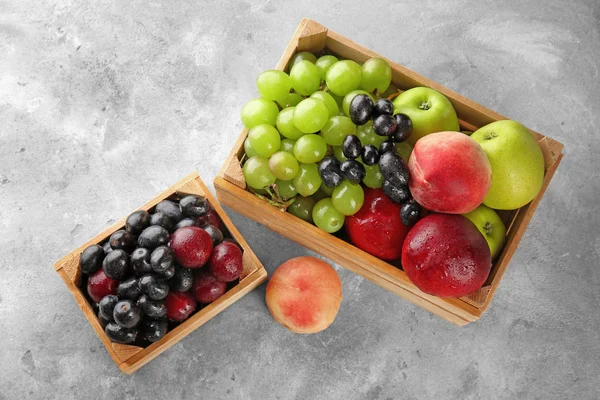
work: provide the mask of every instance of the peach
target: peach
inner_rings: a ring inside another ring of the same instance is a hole
[[[338,312],[342,298],[342,288],[340,279],[337,273],[328,263],[313,257],[304,256],[291,259],[279,266],[271,278],[266,289],[266,303],[274,319],[290,330],[297,333],[316,333],[324,330],[332,324]]]
[[[482,148],[476,141],[463,133],[446,131],[431,134],[419,139],[415,145],[409,161],[409,168],[411,175],[409,186],[413,198],[426,209],[437,212],[455,214],[462,214],[470,212],[482,203],[490,187],[492,174],[490,162]]]

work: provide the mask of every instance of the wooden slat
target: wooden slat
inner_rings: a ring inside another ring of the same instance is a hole
[[[300,34],[296,48],[296,51],[300,52],[305,51],[320,52],[325,48],[327,41],[327,28],[313,20],[305,20],[304,25]]]

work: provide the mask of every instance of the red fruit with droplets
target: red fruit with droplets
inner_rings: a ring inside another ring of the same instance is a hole
[[[89,277],[87,284],[87,291],[89,295],[95,302],[99,302],[102,298],[108,295],[116,295],[119,281],[110,278],[105,274],[103,269],[98,269],[94,274]]]
[[[196,301],[192,295],[188,292],[171,292],[166,296],[165,302],[167,310],[167,318],[173,321],[181,322],[187,319],[196,309]]]
[[[224,282],[230,282],[239,278],[243,270],[243,257],[242,252],[238,246],[230,242],[223,242],[215,247],[209,261],[209,268],[213,275],[218,279]]]
[[[198,272],[195,277],[192,290],[197,301],[204,304],[210,303],[216,300],[225,293],[227,286],[225,282],[219,280],[209,271],[203,271]]]
[[[220,218],[216,212],[217,211],[215,211],[211,209],[205,214],[199,217],[198,216],[197,223],[198,221],[198,226],[203,227],[206,225],[212,225],[216,227],[221,231],[225,228]]]
[[[189,268],[199,268],[204,266],[210,257],[213,247],[213,242],[211,237],[204,229],[194,226],[187,226],[178,229],[172,234],[170,246],[174,253],[177,261],[180,265]]]
[[[360,210],[352,216],[346,217],[345,227],[351,242],[357,247],[381,259],[390,261],[400,259],[402,250],[402,244],[409,230],[402,222],[400,213],[401,205],[393,203],[384,193],[382,189],[373,189],[365,188],[364,203]]]
[[[485,282],[490,272],[491,266],[491,256],[490,249],[484,237],[473,223],[461,215],[439,214],[430,214],[419,221],[409,232],[404,242],[402,250],[402,267],[412,282],[421,290],[426,293],[442,297],[458,297],[467,295],[479,289]]]

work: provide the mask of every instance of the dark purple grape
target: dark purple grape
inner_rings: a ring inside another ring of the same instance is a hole
[[[139,279],[139,286],[143,293],[147,295],[150,299],[157,300],[162,300],[168,295],[169,291],[169,287],[167,282],[163,280],[152,274],[147,274]]]
[[[158,276],[163,279],[170,280],[175,274],[175,265],[173,265],[166,270],[162,272],[158,273]]]
[[[102,266],[102,262],[105,256],[105,253],[102,247],[98,245],[91,245],[84,250],[80,256],[79,263],[80,268],[82,273],[89,275],[95,272]]]
[[[208,224],[210,225],[206,225],[202,228],[211,236],[213,243],[213,247],[219,244],[223,241],[224,237],[223,233],[216,226],[212,225]]]
[[[345,157],[349,159],[357,159],[360,155],[360,151],[362,146],[359,138],[355,135],[347,135],[344,139],[342,145],[342,151]]]
[[[354,124],[359,125],[363,125],[367,123],[371,118],[372,113],[374,105],[372,98],[368,95],[364,94],[357,94],[352,100],[350,104],[349,109],[350,118]]]
[[[179,221],[183,218],[183,213],[179,204],[169,200],[163,200],[156,205],[155,209],[155,213],[162,213],[169,217],[175,225]]]
[[[150,263],[151,257],[151,251],[145,248],[138,248],[131,254],[131,258],[130,260],[133,271],[136,276],[141,276],[151,272],[152,268]]]
[[[174,227],[174,224],[170,217],[163,213],[158,212],[153,214],[150,217],[150,226],[160,226],[167,230],[167,231],[172,232]]]
[[[197,196],[193,195],[189,195],[182,198],[179,203],[182,210],[185,215],[189,217],[198,217],[206,214],[210,208],[208,202],[204,198]]]
[[[167,246],[160,246],[152,251],[151,256],[150,263],[153,271],[158,273],[162,273],[166,271],[174,265],[175,260],[175,256],[173,250]]]
[[[386,114],[382,114],[378,116],[373,120],[373,129],[375,133],[381,136],[389,136],[393,134],[397,128],[397,124],[396,120],[393,116]]]
[[[394,107],[393,102],[385,98],[381,98],[376,101],[373,110],[372,117],[375,118],[378,116],[383,114],[392,115],[394,111]]]
[[[408,186],[404,185],[396,185],[390,181],[384,180],[382,186],[383,191],[391,201],[397,204],[402,204],[410,198],[410,192]]]
[[[378,150],[374,145],[369,144],[364,146],[363,146],[361,150],[361,156],[362,160],[365,164],[370,166],[376,164],[379,160],[380,156]]]
[[[165,302],[162,300],[153,300],[149,298],[145,295],[143,295],[138,299],[137,304],[145,315],[152,318],[162,318],[166,317],[167,313],[167,308]]]
[[[395,151],[395,147],[393,142],[392,141],[388,139],[380,144],[379,149],[379,153],[380,155],[384,154],[389,151]]]
[[[406,141],[411,135],[413,127],[412,126],[412,120],[405,114],[400,113],[395,115],[394,116],[397,124],[397,128],[390,138],[397,143]]]
[[[116,323],[120,326],[124,328],[132,328],[136,326],[139,322],[141,318],[141,310],[133,301],[129,300],[122,300],[117,303],[114,308],[113,313],[113,318]]]
[[[134,212],[129,215],[126,221],[126,230],[130,232],[134,235],[139,235],[145,228],[149,226],[149,215],[147,211],[143,210],[139,210]]]
[[[318,167],[318,171],[321,178],[323,182],[326,186],[332,187],[336,187],[340,185],[343,181],[343,177],[340,168],[340,162],[333,156],[327,156],[319,163]]]
[[[187,268],[176,265],[175,268],[175,274],[169,281],[170,290],[176,292],[184,292],[190,290],[193,285],[194,278],[194,274],[192,270]],[[226,239],[223,241],[229,241],[232,239]]]
[[[405,226],[410,227],[414,225],[420,218],[421,210],[421,206],[413,199],[409,200],[401,206],[400,213],[402,222]]]
[[[98,311],[100,316],[109,321],[113,321],[113,312],[115,307],[119,300],[117,296],[113,295],[104,296],[98,304],[99,309]]]
[[[103,261],[102,266],[105,274],[108,277],[115,280],[121,280],[125,278],[129,273],[130,265],[129,254],[121,249],[117,249],[107,254]]]
[[[345,178],[354,183],[359,183],[365,178],[366,172],[365,167],[359,162],[353,159],[349,159],[341,163],[340,168],[342,173]]]
[[[132,300],[134,301],[138,299],[142,294],[139,285],[138,281],[134,276],[128,279],[120,282],[117,288],[117,295],[121,300],[126,299]]]
[[[112,321],[105,318],[99,313],[98,312],[97,316],[100,324],[103,329],[105,329],[108,324],[109,323]]]
[[[102,244],[102,247],[105,254],[106,255],[114,250],[110,247],[110,244],[108,240]]]
[[[132,329],[124,328],[120,326],[114,322],[109,322],[105,328],[105,332],[110,340],[117,343],[128,344],[134,343],[137,337],[138,332],[137,329]]]
[[[382,173],[384,180],[388,180],[396,186],[406,186],[410,178],[410,173],[408,167],[399,155],[394,151],[388,151],[380,156],[379,164],[381,173]]]
[[[139,328],[139,330],[143,338],[149,342],[153,343],[159,341],[167,333],[168,327],[168,322],[166,319],[162,319],[156,320],[148,319],[143,321]]]
[[[122,249],[129,252],[135,248],[135,239],[132,233],[128,231],[124,230],[118,230],[111,235],[109,241],[110,247],[113,249]]]
[[[138,247],[143,247],[151,250],[157,247],[162,245],[166,245],[169,241],[170,237],[169,232],[161,226],[155,225],[147,227],[139,236],[138,239]]]
[[[198,222],[196,218],[191,218],[187,217],[189,218],[185,218],[178,222],[175,227],[174,230],[175,231],[180,228],[188,226],[198,226]]]

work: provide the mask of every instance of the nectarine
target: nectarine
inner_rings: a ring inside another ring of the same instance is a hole
[[[266,303],[274,319],[290,330],[297,333],[317,333],[329,327],[333,322],[339,309],[342,298],[342,288],[340,279],[337,273],[328,263],[313,257],[304,256],[291,259],[279,266],[271,278],[266,289]]]
[[[490,163],[484,151],[476,141],[463,133],[447,131],[430,134],[420,139],[416,144],[410,157],[409,168],[411,175],[409,186],[414,199],[426,209],[436,212],[455,214],[462,214],[470,212],[482,203],[490,187],[492,173]]]

